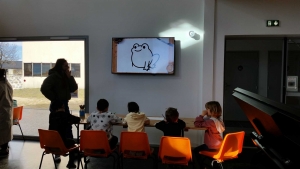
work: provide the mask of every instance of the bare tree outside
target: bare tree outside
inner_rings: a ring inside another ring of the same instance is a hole
[[[9,64],[13,61],[17,61],[19,58],[19,56],[17,54],[17,45],[12,43],[6,42],[0,42],[0,67],[1,69],[4,63]]]

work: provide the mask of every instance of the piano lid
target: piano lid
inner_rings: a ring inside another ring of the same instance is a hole
[[[282,136],[282,135],[286,136],[293,141],[294,140],[300,147],[300,109],[293,108],[279,102],[274,101],[267,98],[259,95],[237,87],[234,91],[233,95],[247,117],[258,134],[265,135]]]
[[[288,106],[282,103],[271,100],[265,97],[259,95],[240,88],[236,88],[233,92],[233,96],[251,123],[255,130],[257,134],[261,135],[265,139],[261,139],[260,144],[268,150],[273,150],[271,151],[267,151],[269,156],[277,156],[283,167],[279,168],[293,168],[298,159],[300,155],[292,155],[290,152],[295,152],[293,153],[299,154],[300,150],[300,109]],[[285,164],[287,160],[292,162],[288,164]]]

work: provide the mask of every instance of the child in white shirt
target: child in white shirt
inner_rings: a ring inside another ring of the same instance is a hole
[[[150,120],[146,117],[145,113],[139,111],[139,107],[137,103],[135,102],[129,102],[127,106],[128,108],[128,112],[129,112],[124,119],[123,122],[124,125],[128,125],[128,131],[135,132],[145,132],[144,124],[145,125],[146,125],[150,124]]]
[[[87,122],[89,122],[91,126],[91,130],[102,130],[106,132],[107,134],[107,138],[108,138],[111,149],[113,149],[115,148],[117,143],[118,143],[118,139],[116,136],[112,135],[113,128],[112,124],[116,123],[120,123],[122,122],[122,118],[119,117],[114,114],[115,113],[108,112],[109,103],[108,102],[106,99],[100,99],[97,103],[97,111],[92,112],[89,117],[88,116]]]

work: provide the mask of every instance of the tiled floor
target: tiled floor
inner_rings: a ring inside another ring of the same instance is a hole
[[[0,158],[0,169],[34,169],[38,168],[43,150],[40,147],[39,142],[35,141],[26,141],[24,142],[20,140],[14,140],[9,143],[10,149],[10,153],[8,157],[4,158]],[[248,169],[253,153],[257,150],[253,149],[245,149],[239,157],[238,159],[225,162],[223,165],[225,169]],[[151,159],[147,160],[124,160],[124,169],[152,169],[152,164],[153,164]],[[91,158],[90,163],[88,163],[88,168],[93,168],[91,169],[98,168],[109,169],[113,168],[112,158],[108,159]],[[45,155],[42,166],[42,169],[55,169],[54,164],[50,155]],[[66,168],[66,165],[68,161],[68,157],[62,157],[62,160],[60,164],[58,164],[58,169]],[[165,169],[169,167],[160,163],[159,162],[158,169]],[[187,169],[192,169],[192,164],[187,167],[181,167]],[[155,154],[157,154],[158,147],[154,147],[155,149]]]

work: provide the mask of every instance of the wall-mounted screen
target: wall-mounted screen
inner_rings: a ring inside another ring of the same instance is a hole
[[[174,68],[175,62],[174,63],[175,54],[174,56],[175,47],[174,43],[175,43],[174,37],[146,37],[138,38],[133,37],[129,38],[112,38],[112,73],[129,74],[127,73],[146,74],[174,74]]]

